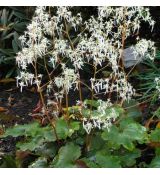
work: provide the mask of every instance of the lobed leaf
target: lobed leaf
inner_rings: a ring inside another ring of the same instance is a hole
[[[55,161],[53,161],[51,166],[58,168],[71,168],[76,167],[75,161],[80,157],[81,153],[80,147],[71,142],[72,143],[67,143],[65,146],[61,147],[58,153],[57,159],[55,163]]]

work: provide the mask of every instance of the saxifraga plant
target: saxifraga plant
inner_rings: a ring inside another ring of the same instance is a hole
[[[37,7],[32,21],[24,35],[20,37],[22,47],[22,51],[18,53],[16,59],[18,66],[21,70],[20,75],[17,76],[17,85],[20,86],[21,92],[25,86],[36,84],[43,107],[39,114],[44,122],[46,117],[50,124],[43,124],[33,123],[22,126],[18,125],[13,128],[7,130],[4,136],[25,136],[25,141],[17,145],[19,149],[23,151],[30,150],[40,157],[30,167],[74,167],[81,162],[85,162],[88,167],[131,167],[136,166],[136,158],[141,156],[140,150],[137,149],[137,144],[146,144],[157,139],[157,134],[153,130],[152,137],[148,135],[147,129],[138,123],[121,107],[124,101],[129,101],[136,92],[128,81],[128,74],[125,73],[123,53],[126,46],[125,42],[130,35],[138,32],[141,20],[149,23],[152,29],[155,23],[150,16],[149,9],[142,7],[98,7],[98,17],[92,17],[87,21],[84,22],[80,14],[73,16],[70,7]],[[137,44],[133,47],[135,56],[144,58],[144,55],[151,60],[154,60],[155,53],[154,42],[144,39],[137,40]],[[88,86],[81,78],[80,72],[86,64],[93,68],[93,75]],[[79,90],[79,99],[75,105],[71,107],[68,104],[68,93],[72,90]],[[82,95],[82,85],[85,85],[91,92],[91,99],[86,100]],[[45,68],[48,78],[48,83],[43,81],[44,77],[41,73],[39,67],[42,63]],[[108,67],[111,72],[107,77],[99,77],[99,73]],[[95,100],[99,93],[104,94],[106,100]],[[153,168],[157,162],[157,158],[151,164]],[[47,104],[44,98],[44,93],[47,93]],[[51,95],[54,95],[54,100],[50,99]],[[88,133],[85,140],[85,134],[84,130]],[[50,152],[42,152],[43,149]],[[64,98],[65,106],[62,104]],[[70,154],[71,150],[74,154]],[[80,149],[85,147],[85,150]]]
[[[108,7],[98,7],[98,17],[92,17],[87,21],[83,21],[81,14],[73,16],[70,7],[53,7],[55,14],[51,14],[52,7],[37,7],[35,14],[24,35],[20,37],[22,47],[22,51],[17,54],[16,61],[21,70],[20,75],[17,76],[17,84],[20,88],[22,93],[23,87],[34,84],[36,84],[40,95],[43,106],[43,110],[42,111],[51,123],[50,115],[55,119],[61,111],[62,107],[62,99],[65,98],[66,104],[66,119],[69,120],[68,105],[68,94],[71,89],[77,89],[79,92],[79,97],[78,104],[82,109],[86,107],[83,101],[81,86],[82,84],[87,86],[91,92],[92,95],[91,100],[99,93],[103,93],[106,97],[106,101],[100,103],[99,109],[102,111],[100,115],[95,118],[92,115],[93,108],[91,103],[90,114],[87,118],[85,115],[82,119],[84,128],[87,132],[98,125],[101,129],[109,126],[112,120],[105,122],[103,120],[106,108],[111,105],[112,96],[116,94],[117,101],[120,105],[126,100],[130,100],[135,92],[128,80],[127,76],[124,69],[123,58],[123,51],[125,47],[125,40],[132,34],[138,32],[140,25],[140,21],[147,21],[153,29],[154,22],[150,16],[149,9],[142,7],[120,7],[116,8]],[[154,42],[144,39],[140,39],[134,47],[134,52],[135,56],[145,56],[153,61],[155,52]],[[90,86],[86,85],[81,79],[80,72],[85,64],[90,64],[93,68],[93,77],[90,77]],[[38,71],[38,66],[42,60],[48,76],[48,83],[42,84],[43,75]],[[49,100],[48,104],[45,104],[42,90],[47,87],[48,98],[52,93],[55,98],[54,102]],[[111,68],[112,71],[108,77],[97,78],[97,74],[107,67]],[[48,107],[52,102],[55,106],[54,111],[50,114],[48,112]],[[61,70],[59,74],[55,76],[54,73],[57,68]],[[48,67],[48,63],[52,65],[52,71]],[[75,36],[70,37],[74,30]],[[71,64],[72,68],[68,67],[68,62]],[[34,72],[31,71],[33,68]]]

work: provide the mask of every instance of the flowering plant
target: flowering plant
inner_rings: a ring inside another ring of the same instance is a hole
[[[139,30],[141,21],[149,22],[152,31],[154,24],[154,22],[151,17],[148,8],[140,7],[98,7],[98,17],[92,17],[87,21],[83,21],[80,13],[73,15],[70,7],[52,7],[56,11],[51,14],[51,7],[47,8],[48,7],[37,7],[33,18],[23,36],[20,37],[22,47],[22,51],[17,54],[16,60],[18,65],[21,70],[20,75],[17,76],[17,85],[20,86],[22,92],[23,87],[34,84],[36,85],[40,95],[43,106],[44,115],[51,121],[51,117],[57,117],[60,112],[62,112],[62,102],[65,97],[66,108],[67,110],[66,115],[69,120],[68,103],[68,93],[72,90],[79,90],[79,103],[81,110],[84,108],[85,104],[82,94],[82,84],[89,88],[91,92],[91,100],[93,101],[96,96],[101,93],[107,97],[105,101],[99,101],[98,111],[101,115],[94,116],[92,106],[90,109],[90,115],[88,118],[83,115],[83,126],[89,135],[91,129],[96,127],[101,128],[101,125],[108,128],[117,117],[113,110],[110,115],[105,115],[105,109],[113,105],[110,101],[113,101],[111,97],[116,96],[117,101],[112,103],[118,103],[122,105],[125,100],[130,100],[135,93],[134,89],[128,81],[128,75],[126,75],[124,65],[124,50],[126,46],[125,42],[129,36],[136,34]],[[138,54],[142,56],[146,55],[152,60],[154,59],[155,51],[154,42],[143,39],[138,39],[136,44],[133,48],[133,52],[135,55],[135,60]],[[49,101],[50,93],[55,97],[54,103],[57,111],[49,115],[48,112],[48,106],[45,102],[43,94],[43,90],[46,86]],[[90,79],[89,86],[82,81],[80,72],[86,64],[90,65],[93,69],[93,75]],[[39,65],[42,60],[48,77],[48,82],[43,85],[43,76],[39,71]],[[111,69],[111,73],[106,77],[98,77],[102,70],[107,69],[107,68]],[[53,75],[58,68],[59,75]]]

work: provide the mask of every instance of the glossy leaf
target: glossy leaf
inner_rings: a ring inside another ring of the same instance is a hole
[[[48,143],[44,143],[44,144],[40,146],[35,150],[36,154],[39,154],[42,158],[42,156],[47,158],[51,157],[49,158],[52,158],[57,154],[58,148],[57,144],[52,142],[46,142]]]
[[[69,136],[71,136],[74,132],[79,130],[80,128],[80,122],[74,121],[72,121],[69,125]]]
[[[160,168],[160,156],[155,157],[153,160],[152,160],[150,165],[148,166],[151,168]]]
[[[18,17],[19,18],[24,19],[28,19],[25,14],[22,13],[17,11],[14,11],[14,15]]]
[[[82,158],[81,160],[90,168],[99,168],[99,166],[93,161],[92,161],[88,158]]]
[[[47,160],[47,159],[43,157],[40,157],[30,165],[29,168],[47,168],[48,167]]]
[[[151,131],[150,137],[152,142],[160,142],[160,128],[156,128],[156,129]]]
[[[25,30],[28,23],[26,22],[18,22],[20,23],[15,23],[14,26],[13,26],[15,30],[19,32],[23,32]]]
[[[132,150],[134,151],[125,151],[121,157],[120,155],[121,165],[124,167],[131,167],[136,164],[136,158],[140,157],[141,155],[141,151],[137,149]]]
[[[130,100],[129,102],[127,101],[124,102],[123,107],[126,108],[127,116],[132,118],[138,121],[141,119],[142,113],[138,105],[138,102],[135,100]]]
[[[126,119],[122,121],[121,120],[120,126],[118,129],[116,126],[112,126],[108,132],[107,128],[102,134],[102,138],[107,141],[109,141],[114,147],[114,145],[118,147],[118,146],[123,145],[123,147],[131,151],[132,150],[135,148],[135,141],[138,141],[140,143],[144,143],[146,142],[148,138],[147,135],[146,128],[137,123],[136,123],[130,119]]]
[[[65,146],[61,147],[58,153],[57,159],[55,163],[54,162],[53,160],[53,164],[51,166],[59,168],[71,168],[76,167],[75,161],[80,157],[81,153],[80,147],[76,145],[73,143],[67,143]]]
[[[38,147],[43,144],[44,140],[45,141],[43,137],[39,136],[40,137],[36,137],[31,139],[26,142],[19,142],[16,146],[22,151],[27,151],[28,150],[33,151]]]
[[[67,123],[64,119],[58,119],[56,122],[56,130],[57,134],[60,139],[64,139],[67,138],[67,137],[69,133],[69,129]]]
[[[120,160],[118,156],[116,156],[108,155],[101,151],[102,152],[98,152],[96,155],[96,162],[100,167],[107,168],[119,168],[121,167],[120,162]]]

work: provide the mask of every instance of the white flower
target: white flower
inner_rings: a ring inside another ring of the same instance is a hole
[[[40,83],[40,79],[39,81],[38,79],[34,81],[34,84],[38,85],[36,86],[39,87],[41,82]]]
[[[63,72],[61,77],[55,77],[55,81],[54,82],[58,88],[61,88],[68,93],[71,88],[72,90],[73,85],[76,85],[78,82],[78,74],[75,73],[74,69],[64,68]]]
[[[23,88],[23,87],[27,85],[24,84],[24,82],[20,82],[19,84],[20,88],[21,93]]]
[[[155,51],[154,42],[150,41],[151,40],[142,39],[133,47],[132,47],[134,51],[133,52],[135,55],[135,59],[138,55],[139,57],[139,58],[143,59],[148,58],[152,60],[154,59],[155,55]]]
[[[119,117],[119,113],[114,109],[113,105],[110,101],[109,99],[106,101],[98,100],[98,105],[97,110],[92,111],[90,117],[85,117],[84,115],[83,122],[83,127],[86,131],[89,134],[93,128],[103,129],[106,128],[109,130],[115,120]],[[95,111],[95,115],[94,113]],[[84,102],[85,104],[85,101]]]
[[[91,123],[87,121],[88,122],[83,121],[83,127],[87,133],[88,134],[90,134],[91,130],[93,126],[92,127],[92,123]]]
[[[28,86],[29,84],[32,85],[34,78],[34,74],[26,72],[22,72],[24,71],[20,72],[20,75],[16,77],[17,81],[17,86],[20,85],[21,87],[24,86]],[[19,83],[20,79],[21,81],[21,86]],[[22,91],[22,88],[21,89]]]

